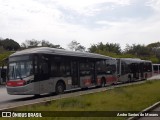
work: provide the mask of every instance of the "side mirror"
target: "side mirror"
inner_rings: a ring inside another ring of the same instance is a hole
[[[6,79],[6,72],[3,68],[1,71],[1,77],[2,79]]]

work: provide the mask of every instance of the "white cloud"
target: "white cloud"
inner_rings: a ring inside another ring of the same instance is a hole
[[[126,5],[130,4],[130,0],[78,0],[80,1],[74,0],[52,0],[54,1],[59,5],[67,9],[73,10],[80,14],[89,15],[89,16],[92,15],[97,12],[101,11],[101,8],[96,8],[96,5],[106,3],[112,3],[116,5]]]
[[[149,6],[150,6],[157,11],[160,12],[160,1],[158,0],[151,0],[146,4]]]
[[[41,40],[43,39],[48,40],[54,44],[59,44],[66,49],[67,46],[72,40],[76,40],[86,47],[90,47],[91,44],[96,44],[100,42],[120,43],[124,49],[126,43],[133,44],[133,43],[142,44],[148,44],[160,40],[160,15],[158,11],[160,4],[159,0],[151,0],[147,5],[152,7],[155,11],[148,19],[142,17],[141,19],[137,18],[129,18],[127,15],[121,19],[117,17],[117,19],[113,21],[110,20],[105,16],[100,19],[101,16],[96,16],[96,13],[100,13],[103,12],[107,15],[104,11],[104,8],[107,9],[114,9],[114,5],[123,7],[131,5],[131,0],[83,0],[79,1],[75,0],[13,0],[0,0],[0,21],[1,19],[0,26],[0,37],[5,38],[9,37],[16,40],[20,43],[25,41],[27,39],[36,39]],[[75,11],[78,17],[77,19],[73,18],[75,17],[72,12],[68,15],[63,11],[59,8],[64,8],[64,10]],[[81,19],[73,24],[72,22],[68,22],[65,17],[69,17],[76,20]],[[81,23],[79,23],[83,21],[87,21],[86,23],[89,27]],[[113,17],[111,13],[109,17]],[[102,5],[107,5],[106,7]]]

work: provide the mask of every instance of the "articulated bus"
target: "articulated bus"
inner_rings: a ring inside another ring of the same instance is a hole
[[[129,82],[137,80],[141,80],[146,79],[152,76],[152,62],[150,61],[138,59],[132,58],[121,58],[117,59],[117,73],[119,77],[119,82]]]
[[[160,74],[160,64],[153,64],[153,73],[154,75],[159,74]]]
[[[102,86],[117,83],[118,78],[117,77],[117,63],[116,59],[109,57],[97,54],[90,53],[76,52],[57,49],[44,47],[35,48],[23,50],[15,53],[10,56],[8,60],[8,79],[6,85],[7,90],[8,94],[15,95],[22,95],[27,94],[34,95],[38,95],[46,93],[50,93],[55,92],[59,94],[71,89],[86,88],[96,86]]]

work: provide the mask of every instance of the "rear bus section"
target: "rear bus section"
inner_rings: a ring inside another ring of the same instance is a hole
[[[106,60],[99,62],[97,62],[96,67],[97,65],[97,70],[96,68],[97,74],[97,84],[98,86],[102,86],[116,84],[118,80],[117,75],[117,69],[116,71],[117,67],[117,63],[116,59],[112,59],[114,58]]]
[[[144,60],[143,65],[144,63],[143,70],[144,73],[143,74],[143,79],[146,79],[152,77],[153,73],[152,62],[150,61]]]
[[[152,76],[152,62],[150,61],[138,59],[132,58],[119,58],[121,59],[117,59],[117,64],[118,68],[117,69],[119,77],[119,82],[129,82],[139,80],[143,80],[148,78]]]
[[[160,74],[160,64],[153,64],[152,67],[153,71],[153,75],[157,75]]]
[[[129,82],[133,81],[137,74],[136,70],[133,72],[132,73],[133,67],[134,66],[136,66],[136,64],[133,64],[130,62],[131,61],[124,58],[123,59],[121,58],[122,59],[117,59],[117,73],[119,77],[118,83],[119,82],[123,82],[121,83]]]

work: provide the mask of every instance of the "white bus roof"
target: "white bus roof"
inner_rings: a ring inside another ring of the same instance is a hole
[[[139,63],[150,62],[152,61],[146,60],[142,60],[138,58],[120,58],[118,59],[124,60],[130,62]]]
[[[37,47],[39,48],[35,48],[27,49],[13,53],[14,54],[10,55],[10,57],[28,54],[32,54],[36,53],[43,54],[58,55],[67,56],[82,57],[91,58],[106,59],[115,59],[111,57],[98,54],[92,53],[83,52],[71,51],[60,49],[45,47]]]

